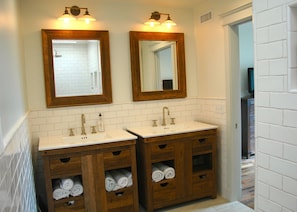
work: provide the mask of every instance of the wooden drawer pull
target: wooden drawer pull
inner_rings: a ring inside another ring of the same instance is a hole
[[[124,192],[116,192],[115,195],[119,197],[122,196],[123,196]]]
[[[159,149],[163,149],[167,147],[167,144],[161,144],[163,145],[158,145]]]
[[[59,160],[63,163],[68,163],[70,160],[69,156],[68,158],[62,158]]]
[[[121,150],[117,151],[115,151],[111,153],[115,156],[117,156],[121,154]]]
[[[204,143],[208,140],[205,138],[201,138],[197,140],[201,143]]]
[[[207,176],[207,174],[202,174],[204,175],[200,175],[199,178],[201,179],[205,179]]]
[[[161,183],[160,186],[162,187],[166,187],[168,185],[167,181],[166,183]]]

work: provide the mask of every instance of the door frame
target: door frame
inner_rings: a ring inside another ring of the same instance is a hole
[[[226,87],[226,102],[227,124],[226,122],[227,130],[227,140],[229,145],[227,147],[227,167],[229,171],[229,176],[227,180],[228,190],[227,195],[228,193],[227,199],[234,201],[241,199],[241,127],[240,104],[240,91],[239,82],[240,78],[239,73],[239,54],[238,29],[237,25],[244,22],[252,20],[252,4],[251,2],[235,8],[220,15],[222,18],[224,30],[225,52]]]

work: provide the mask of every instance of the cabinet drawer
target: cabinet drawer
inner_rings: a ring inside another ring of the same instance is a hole
[[[81,173],[81,157],[79,156],[73,156],[69,157],[65,156],[67,157],[51,158],[49,160],[50,169],[51,173],[52,173],[57,176],[58,175],[63,175],[67,174],[72,175],[76,175]]]
[[[198,197],[216,196],[216,183],[214,175],[212,172],[203,172],[195,174],[192,177],[192,190],[193,196]]]
[[[71,199],[69,197],[69,199],[61,201],[61,200],[55,203],[55,212],[72,212],[70,211],[79,212],[83,212],[85,211],[85,207],[84,200],[83,198],[79,198]]]
[[[161,206],[166,205],[166,202],[174,200],[177,198],[177,191],[176,184],[176,180],[167,180],[169,181],[165,181],[157,183],[153,183],[153,201],[155,206],[157,207]]]
[[[192,190],[192,196],[196,198],[209,197],[215,197],[216,195],[216,189],[215,182],[210,181],[206,181],[206,182],[193,185]]]
[[[198,153],[200,153],[206,151],[212,151],[214,143],[215,143],[215,136],[206,136],[204,137],[198,137],[194,140],[192,142],[192,151],[194,155]]]
[[[126,167],[131,165],[131,150],[129,149],[116,149],[114,150],[109,152],[105,152],[103,153],[104,163],[105,169],[108,170],[114,169],[122,167]]]
[[[166,142],[164,143],[153,143],[150,145],[151,153],[151,158],[153,161],[168,160],[172,159],[175,157],[175,153],[176,145],[175,143]]]
[[[108,209],[108,212],[128,212],[137,211],[140,209],[135,210],[133,205],[129,206],[126,206],[118,208]]]
[[[106,192],[107,196],[107,206],[109,210],[113,211],[117,211],[116,209],[122,208],[129,207],[133,206],[133,189],[132,187],[128,187],[117,191],[111,192]]]
[[[192,180],[193,184],[197,184],[208,181],[216,179],[214,178],[214,174],[211,172],[199,172],[192,175]]]

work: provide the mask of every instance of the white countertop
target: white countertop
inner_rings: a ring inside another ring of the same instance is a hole
[[[217,129],[219,127],[215,125],[212,125],[196,121],[187,121],[189,122],[180,123],[174,124],[176,125],[171,125],[169,124],[165,126],[161,126],[153,127],[152,126],[146,127],[135,127],[127,128],[127,130],[144,138],[154,137],[175,134],[186,133],[200,131],[213,129]]]
[[[134,140],[138,138],[124,130],[109,130],[107,131],[94,134],[91,134],[84,136],[79,135],[75,136],[56,136],[40,137],[39,140],[39,151],[52,150],[57,149],[74,147],[92,145],[98,144],[115,142],[129,140]]]

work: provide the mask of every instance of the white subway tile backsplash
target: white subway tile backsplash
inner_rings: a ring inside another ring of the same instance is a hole
[[[257,182],[258,187],[257,185],[258,191],[257,189],[258,194],[266,198],[269,198],[269,185],[265,183],[258,181],[260,182]]]
[[[271,187],[270,190],[270,199],[274,202],[278,204],[283,206],[284,207],[289,209],[295,211],[297,210],[297,201],[296,197],[292,195],[282,191],[282,190],[275,188]]]
[[[256,47],[257,52],[259,59],[263,60],[272,59],[276,59],[280,58],[284,56],[283,53],[283,43],[282,41],[278,41],[276,42],[265,44],[261,44]]]
[[[297,164],[280,158],[272,157],[271,156],[270,163],[270,169],[275,172],[292,178],[297,179]]]
[[[287,29],[286,23],[282,23],[278,24],[272,25],[269,27],[269,41],[276,41],[285,39],[287,36],[286,27]]]
[[[265,11],[268,7],[268,1],[266,0],[264,1],[254,1],[253,4],[253,8],[255,13],[257,13]]]
[[[270,70],[268,71],[270,71],[270,75],[287,75],[287,67],[288,67],[287,63],[287,59],[285,58],[280,58],[282,59],[271,60],[269,63]]]
[[[268,7],[271,8],[278,7],[282,5],[284,1],[285,0],[268,0]]]
[[[281,174],[276,173],[270,170],[259,167],[258,168],[258,180],[269,185],[274,187],[277,188],[281,189],[282,187],[282,178]]]
[[[266,92],[260,92],[256,95],[258,95],[258,101],[256,102],[257,106],[267,107],[270,106],[270,93]]]
[[[284,146],[284,159],[286,159],[290,161],[295,162],[297,163],[297,143],[296,145],[292,145],[286,144]]]
[[[257,130],[257,136],[267,138],[269,138],[270,126],[269,124],[262,123],[258,123]]]
[[[297,108],[297,98],[294,97],[297,95],[290,93],[273,93],[269,96],[271,96],[271,106],[275,108],[288,109],[292,110],[290,109],[296,110]]]
[[[253,1],[254,12],[255,32],[258,39],[256,42],[256,55],[255,60],[257,65],[256,70],[256,82],[257,82],[255,98],[256,106],[256,124],[257,136],[256,143],[257,169],[257,174],[261,182],[256,185],[256,201],[256,206],[255,211],[268,211],[287,212],[297,211],[297,195],[296,191],[297,165],[296,147],[297,129],[297,98],[295,94],[297,86],[297,71],[292,68],[297,68],[297,54],[296,48],[297,40],[295,35],[297,27],[297,0],[270,0],[260,1]],[[267,178],[270,174],[274,180]],[[292,8],[287,6],[293,2]],[[268,69],[266,63],[269,64]]]
[[[260,152],[257,155],[257,166],[267,169],[269,169],[270,160],[270,156],[267,154]]]
[[[293,127],[297,126],[297,111],[290,110],[286,110],[285,112],[284,110],[284,125]]]
[[[256,29],[257,28],[259,28],[272,25],[281,23],[283,20],[283,11],[281,6],[279,7],[273,8],[269,10],[265,10],[258,14],[257,15],[257,22],[255,22]],[[266,4],[264,3],[262,4],[258,4],[263,6]],[[254,2],[259,2],[257,1],[256,1]]]
[[[290,178],[288,177],[284,177],[283,180],[283,190],[286,192],[294,195],[297,196],[297,180],[295,179]]]
[[[296,145],[297,132],[297,128],[281,126],[279,125],[271,125],[270,137],[271,139],[287,143],[291,144]]]
[[[256,35],[256,39],[255,39],[258,44],[262,44],[267,42],[269,39],[269,29],[268,27],[264,27],[262,28],[258,30],[257,29]]]
[[[270,91],[277,92],[283,92],[285,87],[284,82],[284,78],[282,77],[278,77],[273,76],[269,77],[259,77],[257,83],[258,91],[261,92],[266,92]]]
[[[257,117],[259,122],[261,122],[269,124],[276,124],[281,125],[283,122],[283,114],[282,110],[275,109],[269,108],[259,107],[257,113]]]
[[[282,207],[279,205],[271,201],[267,198],[263,197],[264,196],[259,195],[257,201],[258,204],[257,205],[259,210],[265,212],[282,212]]]
[[[269,61],[267,60],[262,60],[257,62],[256,63],[256,72],[254,74],[258,76],[268,76],[269,74]]]

